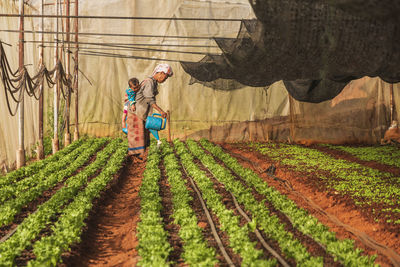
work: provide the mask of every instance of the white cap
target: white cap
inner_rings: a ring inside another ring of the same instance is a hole
[[[153,77],[156,73],[161,72],[163,72],[169,76],[167,77],[171,77],[173,74],[172,68],[168,64],[162,63],[160,64],[158,64],[155,68],[152,75]]]

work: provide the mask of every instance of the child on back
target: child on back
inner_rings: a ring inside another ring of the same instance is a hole
[[[123,132],[127,133],[126,121],[128,110],[135,111],[136,107],[135,106],[136,100],[135,102],[137,92],[140,88],[140,84],[138,79],[136,78],[131,78],[128,82],[129,87],[127,88],[125,92],[124,103],[124,109],[122,119],[122,128]]]

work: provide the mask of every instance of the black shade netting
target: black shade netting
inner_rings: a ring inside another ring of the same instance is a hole
[[[365,76],[374,77],[378,76],[387,82],[394,83],[400,81],[400,25],[396,19],[379,19],[373,14],[369,17],[353,9],[358,1],[339,1],[335,4],[330,4],[328,0],[313,1],[307,0],[283,0],[279,1],[263,0],[249,0],[258,20],[246,20],[242,22],[237,38],[215,38],[216,42],[222,51],[221,55],[207,56],[198,63],[181,63],[184,68],[191,76],[200,81],[210,82],[217,79],[232,79],[249,86],[267,86],[279,80],[284,80],[290,94],[297,100],[309,102],[321,102],[335,97],[349,81]],[[371,5],[362,12],[371,12],[375,8],[389,11],[386,6],[389,2],[370,1]]]
[[[388,0],[324,0],[324,2],[341,9],[352,14],[353,14],[369,18],[374,18],[382,20],[399,20],[400,5],[400,1]]]

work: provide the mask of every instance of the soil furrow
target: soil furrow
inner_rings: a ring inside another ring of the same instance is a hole
[[[284,226],[286,231],[292,233],[295,239],[299,240],[307,249],[312,256],[319,257],[323,257],[324,261],[324,266],[343,266],[334,260],[333,256],[326,252],[325,248],[323,247],[309,236],[302,233],[297,229],[293,225],[289,218],[284,214],[280,211],[275,208],[271,203],[266,200],[265,203],[266,208],[270,211],[271,215],[275,215]],[[254,187],[250,186],[239,176],[235,173],[228,167],[219,159],[215,157],[209,152],[205,151],[208,154],[213,157],[216,162],[228,170],[243,186],[252,190],[252,194],[258,202],[262,202],[266,198],[257,192]],[[250,214],[246,210],[246,214]],[[279,244],[276,245],[279,247]]]
[[[138,255],[136,249],[138,242],[136,235],[136,226],[139,220],[140,200],[138,194],[142,179],[142,175],[145,168],[145,161],[138,161],[128,156],[128,159],[124,166],[98,198],[94,201],[93,208],[86,222],[86,226],[81,236],[81,243],[73,245],[70,252],[63,253],[63,263],[59,266],[135,266],[138,260]]]
[[[240,226],[243,227],[248,222],[240,213],[236,208],[231,194],[227,190],[224,185],[217,180],[207,167],[205,167],[197,158],[193,161],[198,165],[201,170],[205,172],[208,178],[213,182],[215,191],[222,196],[222,200],[227,209],[232,210],[236,216],[240,217]],[[269,251],[265,250],[260,241],[254,232],[249,232],[249,237],[252,242],[256,242],[256,248],[264,252],[264,256],[267,259],[273,257]],[[270,246],[281,255],[282,258],[285,258],[280,250],[279,245],[276,241],[270,239],[263,235],[263,237]],[[251,214],[246,211],[245,207],[241,204],[239,204],[240,208],[245,211],[246,215],[252,218]],[[292,259],[284,259],[292,266],[297,265]]]
[[[69,205],[75,199],[71,198],[62,206],[59,213],[56,213],[52,219],[51,223],[41,230],[39,234],[35,239],[30,242],[33,244],[44,236],[51,235],[53,231],[51,229],[52,225],[58,220],[58,218],[62,213],[63,209]],[[20,256],[15,259],[16,266],[25,266],[28,262],[28,261],[32,260],[36,258],[33,252],[33,247],[31,246],[26,249],[22,252]],[[77,170],[71,177],[75,176],[96,160],[98,154],[94,154],[90,159],[90,160]],[[100,167],[95,174],[87,178],[87,183],[81,186],[78,192],[84,190],[88,184],[93,179],[99,174],[100,174],[102,170]],[[100,149],[97,153],[101,152],[101,151],[106,145],[106,144],[100,148]],[[69,178],[64,179],[63,183]],[[63,186],[61,185],[59,189]]]
[[[400,242],[398,242],[400,234],[388,230],[386,225],[373,221],[371,214],[367,214],[357,206],[354,203],[349,197],[343,196],[321,186],[321,180],[310,174],[304,174],[292,171],[276,162],[272,160],[244,144],[219,144],[224,148],[225,152],[229,153],[235,158],[245,167],[249,168],[258,173],[257,169],[249,162],[234,156],[234,154],[241,154],[265,170],[273,164],[276,166],[276,176],[282,179],[288,180],[296,191],[313,201],[327,213],[338,218],[341,222],[367,234],[379,243],[391,248],[400,253]],[[260,177],[283,194],[295,202],[298,206],[303,208],[325,225],[329,227],[331,231],[336,233],[337,238],[342,239],[347,238],[355,240],[356,246],[364,250],[364,254],[371,255],[378,253],[364,244],[344,228],[331,221],[328,217],[320,213],[310,206],[308,202],[293,193],[286,187],[279,182],[274,180],[265,173],[259,173]],[[387,257],[379,253],[376,262],[382,266],[391,266]]]
[[[161,201],[163,207],[161,211],[161,215],[163,218],[164,229],[168,232],[168,240],[171,245],[173,249],[169,256],[168,261],[180,265],[184,263],[183,259],[181,257],[183,250],[182,245],[183,247],[182,241],[178,234],[179,232],[179,226],[173,222],[172,214],[173,214],[172,194],[170,190],[170,186],[168,182],[164,165],[164,160],[162,159],[160,163],[159,167],[161,171],[161,178],[159,182]]]
[[[10,231],[11,231],[21,223],[26,218],[31,214],[37,210],[37,207],[49,200],[56,192],[64,186],[65,181],[72,177],[76,175],[82,170],[91,164],[96,158],[96,153],[90,157],[89,161],[84,164],[80,167],[70,176],[66,177],[61,181],[51,188],[43,192],[42,194],[22,208],[20,212],[15,215],[13,222],[0,228],[0,240],[4,236]],[[98,152],[102,150],[107,144],[105,144],[99,148]]]
[[[198,221],[198,225],[203,229],[203,234],[205,239],[210,247],[214,247],[217,254],[217,258],[221,265],[222,266],[229,266],[225,259],[221,254],[217,243],[212,233],[212,229],[208,222],[207,217],[197,196],[190,184],[189,179],[183,169],[182,163],[179,161],[180,169],[182,177],[185,181],[187,187],[193,200],[192,203],[192,207],[196,215]],[[240,257],[232,251],[233,250],[229,247],[228,238],[225,232],[221,231],[219,221],[216,215],[209,209],[209,212],[215,225],[218,236],[219,236],[226,251],[229,256],[234,264],[238,266],[240,265],[241,261]],[[174,150],[175,156],[179,159],[179,157],[176,153]]]
[[[336,149],[332,149],[328,147],[316,145],[313,145],[308,148],[312,148],[318,150],[327,154],[337,159],[342,159],[347,161],[356,163],[366,167],[372,168],[384,172],[388,172],[396,176],[400,176],[400,168],[395,166],[383,164],[378,162],[372,161],[368,161],[362,160],[355,156],[347,152]]]

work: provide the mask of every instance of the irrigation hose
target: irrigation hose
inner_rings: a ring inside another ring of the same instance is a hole
[[[9,112],[12,116],[16,115],[19,105],[22,100],[23,93],[26,92],[29,97],[34,97],[37,101],[41,93],[39,88],[46,82],[50,88],[58,82],[60,82],[62,95],[65,100],[67,95],[64,91],[64,86],[66,86],[68,95],[71,91],[71,78],[67,76],[60,61],[57,62],[53,70],[48,70],[43,64],[40,66],[37,74],[31,77],[25,67],[14,72],[12,71],[3,47],[3,43],[0,41],[0,75],[2,83],[3,83],[6,97],[6,101]],[[11,109],[11,98],[16,104],[15,109]],[[55,75],[56,71],[60,75]],[[40,93],[37,95],[37,90]],[[19,97],[16,97],[17,93]]]
[[[11,230],[4,236],[3,237],[0,241],[0,244],[4,242],[10,238],[16,231],[18,227],[18,225],[16,226]]]
[[[260,171],[261,173],[265,173],[269,175],[271,177],[276,178],[275,180],[279,181],[287,185],[292,189],[291,183],[289,181],[282,179],[279,178],[273,175],[272,173],[274,173],[276,169],[274,165],[272,165],[267,169],[265,171]],[[282,213],[283,217],[284,216],[293,226],[294,224],[290,217],[289,218],[286,214]],[[320,242],[314,241],[324,250],[326,250],[326,247],[322,244]],[[312,236],[308,234],[303,234],[306,236],[312,239],[313,239]],[[252,162],[254,167],[257,164],[253,162]],[[234,173],[229,167],[228,169],[233,173]],[[257,167],[261,169],[262,170],[262,168],[258,165]],[[287,183],[283,182],[285,181],[289,182]],[[235,198],[234,201],[236,201]],[[239,156],[238,153],[237,155]],[[245,213],[244,214],[247,216]],[[249,219],[248,221],[250,222]],[[247,158],[246,160],[248,160]],[[232,196],[233,198],[233,195]],[[236,206],[236,203],[235,204]],[[240,213],[240,210],[239,211]],[[247,221],[247,218],[246,219]]]
[[[207,208],[200,192],[195,184],[193,180],[188,174],[185,168],[182,165],[182,168],[190,181],[193,189],[194,189],[201,203],[203,209],[206,215],[212,231],[212,233],[214,237],[223,256],[227,262],[229,266],[235,266],[232,261],[230,257],[227,253],[223,244],[216,230],[216,229],[215,225]]]
[[[274,249],[268,245],[268,244],[262,236],[258,229],[256,228],[254,231],[257,237],[265,249],[273,255],[282,265],[286,267],[290,267],[290,266]],[[246,221],[250,223],[252,221],[251,220],[243,210],[240,206],[235,196],[230,192],[229,193],[232,198],[236,208],[239,212],[246,220]],[[212,173],[207,167],[203,165],[209,172],[209,173],[213,174]],[[213,175],[216,180],[218,180],[214,175]]]
[[[275,166],[273,165],[269,166],[271,167],[265,170],[262,168],[255,162],[239,154],[231,152],[230,154],[245,161],[250,162],[255,169],[260,173],[265,173],[275,180],[282,183],[291,190],[294,190],[292,184],[288,180],[277,177],[274,175],[273,174],[275,171]]]
[[[322,215],[326,217],[333,223],[343,228],[352,234],[366,246],[372,249],[377,251],[390,259],[394,266],[400,267],[400,256],[397,252],[390,248],[386,246],[379,243],[370,237],[365,233],[346,224],[342,222],[335,216],[326,212],[318,205],[312,200],[297,191],[291,186],[290,182],[284,179],[276,177],[276,176],[267,172],[261,168],[258,164],[243,156],[235,153],[230,154],[237,156],[242,159],[246,161],[251,162],[256,169],[261,173],[265,173],[269,176],[275,180],[279,181],[292,193],[301,198],[309,204],[309,206]]]
[[[286,267],[290,267],[290,266],[274,249],[268,245],[268,244],[262,236],[257,227],[254,231],[257,237],[261,243],[263,247],[275,257],[282,265]],[[251,220],[243,210],[238,203],[236,198],[230,191],[229,193],[232,198],[236,208],[239,212],[246,220],[246,221],[250,223],[252,221]],[[203,167],[208,170],[208,171],[218,182],[218,179],[212,173],[209,168],[207,168],[203,163],[202,165]]]
[[[389,258],[392,262],[395,267],[400,267],[400,255],[396,251],[377,242],[365,233],[359,230],[354,228],[351,226],[341,222],[337,217],[333,215],[326,212],[312,200],[308,198],[300,193],[292,189],[292,193],[293,193],[300,197],[308,203],[315,210],[326,217],[332,222],[339,226],[344,228],[355,236],[365,245],[381,253]]]
[[[268,245],[268,244],[262,236],[259,230],[256,228],[254,231],[257,237],[265,249],[269,252],[285,267],[290,267],[290,266],[274,249]],[[238,210],[241,215],[242,215],[250,224],[251,220],[247,215],[241,208],[238,203],[236,198],[235,197],[232,193],[230,193],[232,197],[237,210]]]

